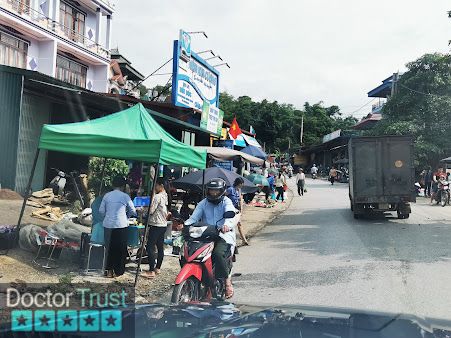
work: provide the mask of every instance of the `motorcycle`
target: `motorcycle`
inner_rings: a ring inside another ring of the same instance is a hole
[[[310,174],[312,175],[312,179],[316,179],[317,178],[317,174],[315,173]]]
[[[214,298],[221,300],[225,300],[225,280],[216,278],[214,262],[212,260],[212,253],[214,248],[215,242],[219,237],[219,230],[214,226],[201,223],[197,223],[183,228],[182,235],[185,241],[183,245],[180,261],[182,268],[176,278],[175,284],[172,295],[171,302],[177,304],[203,300],[208,301]],[[217,225],[222,219],[232,218],[236,215],[234,211],[229,211],[224,213],[223,218],[217,221]],[[231,250],[230,255],[227,259],[230,273],[234,259],[234,255]]]
[[[417,197],[420,196],[421,192],[421,187],[420,183],[417,182],[414,184],[415,188],[415,192]]]
[[[440,180],[438,183],[438,190],[435,196],[435,200],[438,206],[439,203],[442,207],[443,207],[450,203],[450,197],[449,182],[444,180]]]
[[[68,174],[61,170],[56,168],[50,168],[58,174],[50,181],[49,188],[52,188],[54,195],[58,196],[61,202],[62,201],[72,202],[78,199],[81,203],[81,207],[85,208],[85,204],[81,192],[81,190],[77,182],[76,177],[79,177],[79,172],[74,171]],[[68,178],[70,183],[70,188],[68,182]]]

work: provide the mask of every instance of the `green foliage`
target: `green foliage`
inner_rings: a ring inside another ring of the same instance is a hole
[[[220,108],[225,112],[224,119],[227,121],[231,121],[235,115],[241,128],[248,131],[251,124],[257,133],[258,140],[265,143],[268,152],[285,152],[289,147],[295,148],[300,146],[300,133],[302,116],[304,119],[304,128],[303,145],[313,145],[321,142],[322,136],[338,129],[348,129],[354,125],[357,121],[354,117],[342,117],[338,106],[324,107],[321,102],[312,105],[306,103],[303,110],[296,109],[292,104],[278,103],[277,101],[269,102],[267,99],[260,102],[254,102],[249,96],[242,96],[235,99],[233,96],[227,93],[220,93]]]
[[[370,133],[374,135],[412,135],[415,140],[415,164],[421,168],[431,165],[435,166],[441,158],[450,156],[451,152],[449,139],[451,122],[451,75],[450,71],[451,65],[451,55],[435,54],[426,54],[418,59],[407,64],[408,71],[402,75],[398,83],[396,92],[383,108],[383,118]]]
[[[103,186],[107,189],[112,186],[112,181],[114,177],[119,175],[124,177],[128,175],[129,171],[129,166],[122,160],[112,159],[108,159],[105,166],[104,175]],[[103,158],[91,157],[89,163],[89,177],[88,184],[89,188],[97,193],[100,186],[101,179],[102,175],[102,171],[104,160]]]

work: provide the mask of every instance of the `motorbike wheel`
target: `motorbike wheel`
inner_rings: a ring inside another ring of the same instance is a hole
[[[441,194],[440,203],[442,207],[445,207],[447,202],[448,198],[447,194],[443,193]]]
[[[186,303],[199,300],[200,283],[195,277],[191,277],[186,280],[175,286],[172,293],[171,302],[175,304]]]

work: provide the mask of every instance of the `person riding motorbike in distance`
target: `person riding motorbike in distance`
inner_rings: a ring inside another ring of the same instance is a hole
[[[228,266],[227,259],[234,251],[236,244],[236,236],[234,218],[223,218],[224,213],[232,211],[235,212],[235,208],[231,200],[225,195],[227,186],[225,181],[220,178],[210,180],[206,185],[206,197],[196,207],[193,213],[189,219],[185,221],[185,226],[193,225],[198,222],[202,222],[216,227],[220,231],[219,238],[215,243],[215,247],[212,253],[212,257],[215,264],[215,276],[219,279],[225,279],[226,291],[226,298],[231,298],[234,292]]]

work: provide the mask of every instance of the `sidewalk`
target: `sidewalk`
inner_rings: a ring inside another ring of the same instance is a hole
[[[135,269],[131,266],[120,279],[108,279],[101,276],[86,276],[81,274],[76,263],[77,256],[75,252],[63,251],[58,263],[59,267],[55,269],[47,270],[38,267],[31,262],[35,254],[15,247],[7,256],[0,256],[0,283],[23,282],[30,283],[37,282],[46,284],[66,282],[79,283],[85,283],[93,288],[101,288],[111,283],[117,283],[131,286],[134,280]],[[153,279],[148,279],[140,276],[136,293],[136,302],[169,302],[173,283],[180,269],[178,257],[165,256],[160,275]],[[286,194],[286,203],[277,202],[273,208],[265,208],[245,205],[243,212],[242,222],[246,236],[250,241],[252,248],[252,238],[266,225],[275,219],[281,213],[288,208],[293,198],[293,192],[288,190]],[[8,222],[12,223],[17,214],[22,201],[2,201],[3,216],[9,216]],[[148,264],[142,264],[143,270],[148,269]],[[238,246],[242,246],[238,234]],[[36,224],[35,220],[31,220]]]

